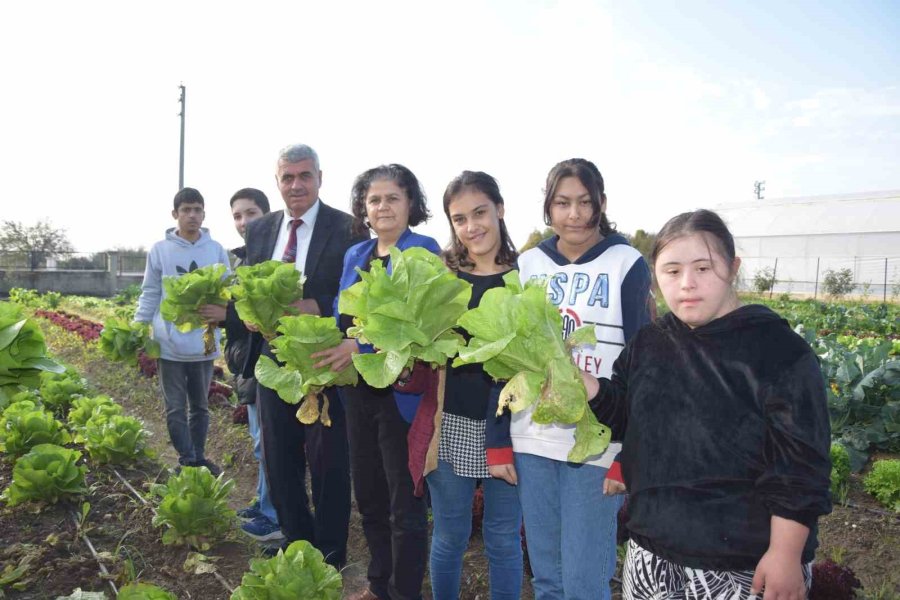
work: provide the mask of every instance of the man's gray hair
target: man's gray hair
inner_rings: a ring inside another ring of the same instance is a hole
[[[308,159],[312,160],[316,171],[320,170],[319,159],[317,154],[314,149],[307,145],[303,144],[295,144],[284,147],[279,151],[278,162],[297,163]]]

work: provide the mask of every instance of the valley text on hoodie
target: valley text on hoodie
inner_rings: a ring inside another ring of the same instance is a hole
[[[772,515],[798,522],[811,529],[801,556],[804,563],[814,560],[817,517],[830,512],[830,430],[825,384],[815,353],[776,313],[760,305],[746,305],[693,330],[670,312],[639,332],[616,361],[611,379],[600,379],[600,392],[589,402],[598,419],[613,428],[613,439],[624,439],[620,460],[629,493],[627,528],[636,544],[660,557],[686,567],[708,570],[754,570],[769,546]]]
[[[204,355],[203,330],[199,329],[185,333],[179,332],[174,324],[161,318],[159,308],[164,295],[161,278],[169,276],[180,276],[201,267],[217,264],[229,265],[228,255],[222,246],[211,238],[208,229],[201,227],[199,239],[193,243],[178,236],[173,227],[166,231],[165,239],[154,244],[148,256],[142,288],[134,321],[152,323],[153,337],[160,345],[161,359],[183,362],[207,361],[217,358],[219,354],[220,330],[215,330],[216,352]]]
[[[612,234],[599,242],[573,263],[557,251],[557,236],[550,238],[520,256],[518,262],[522,284],[534,279],[546,282],[548,298],[559,309],[563,319],[564,337],[584,326],[594,326],[598,342],[593,348],[578,348],[573,354],[577,367],[596,377],[609,376],[614,362],[630,338],[650,319],[647,301],[650,284],[650,269],[639,252],[628,244],[627,240],[619,234]],[[534,455],[565,462],[575,442],[575,425],[537,424],[532,421],[532,408],[511,415],[510,432],[514,452]],[[603,455],[590,457],[585,463],[609,469],[621,447],[620,443],[612,443]]]

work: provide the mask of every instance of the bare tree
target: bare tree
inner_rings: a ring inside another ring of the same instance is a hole
[[[35,225],[26,225],[20,222],[4,220],[0,229],[0,251],[11,252],[20,252],[27,256],[32,270],[46,263],[47,258],[74,251],[64,228],[55,228],[48,219],[39,220]]]

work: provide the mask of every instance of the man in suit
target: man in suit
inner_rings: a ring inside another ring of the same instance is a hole
[[[262,439],[263,459],[271,498],[287,544],[298,539],[308,540],[322,552],[327,562],[339,568],[345,563],[350,511],[350,485],[348,448],[343,407],[336,393],[329,388],[331,427],[318,423],[303,426],[295,417],[297,406],[286,403],[272,390],[259,385],[258,406]],[[344,254],[350,246],[365,239],[351,234],[351,216],[324,204],[318,197],[322,177],[317,154],[307,145],[292,145],[281,150],[277,163],[276,180],[286,208],[270,213],[250,223],[246,230],[247,264],[254,264],[273,259],[293,262],[306,278],[302,298],[295,305],[302,313],[332,317],[333,301],[338,292]],[[260,353],[272,357],[268,343],[254,332],[243,375],[250,378]],[[305,482],[306,465],[310,470],[314,516],[310,511]]]

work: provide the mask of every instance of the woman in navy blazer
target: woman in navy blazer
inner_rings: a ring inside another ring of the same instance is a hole
[[[351,475],[357,504],[371,557],[367,574],[369,586],[350,596],[351,600],[412,600],[420,598],[428,552],[427,507],[425,499],[414,495],[414,484],[408,468],[407,435],[421,395],[403,394],[389,388],[375,389],[361,380],[358,385],[338,388],[345,408],[350,451]],[[378,237],[352,246],[345,254],[339,289],[346,289],[360,280],[356,268],[368,271],[373,261],[381,261],[390,271],[389,250],[395,246],[402,250],[419,245],[439,255],[440,249],[435,239],[414,233],[408,228],[425,222],[430,217],[424,193],[415,175],[403,165],[391,164],[370,169],[357,177],[352,190],[352,212],[358,232],[370,230]],[[319,365],[330,364],[335,371],[347,367],[355,352],[372,352],[373,348],[358,344],[355,339],[346,339],[335,348],[313,355],[321,359]],[[352,324],[351,317],[339,314],[337,297],[334,302],[334,315],[344,333]]]

